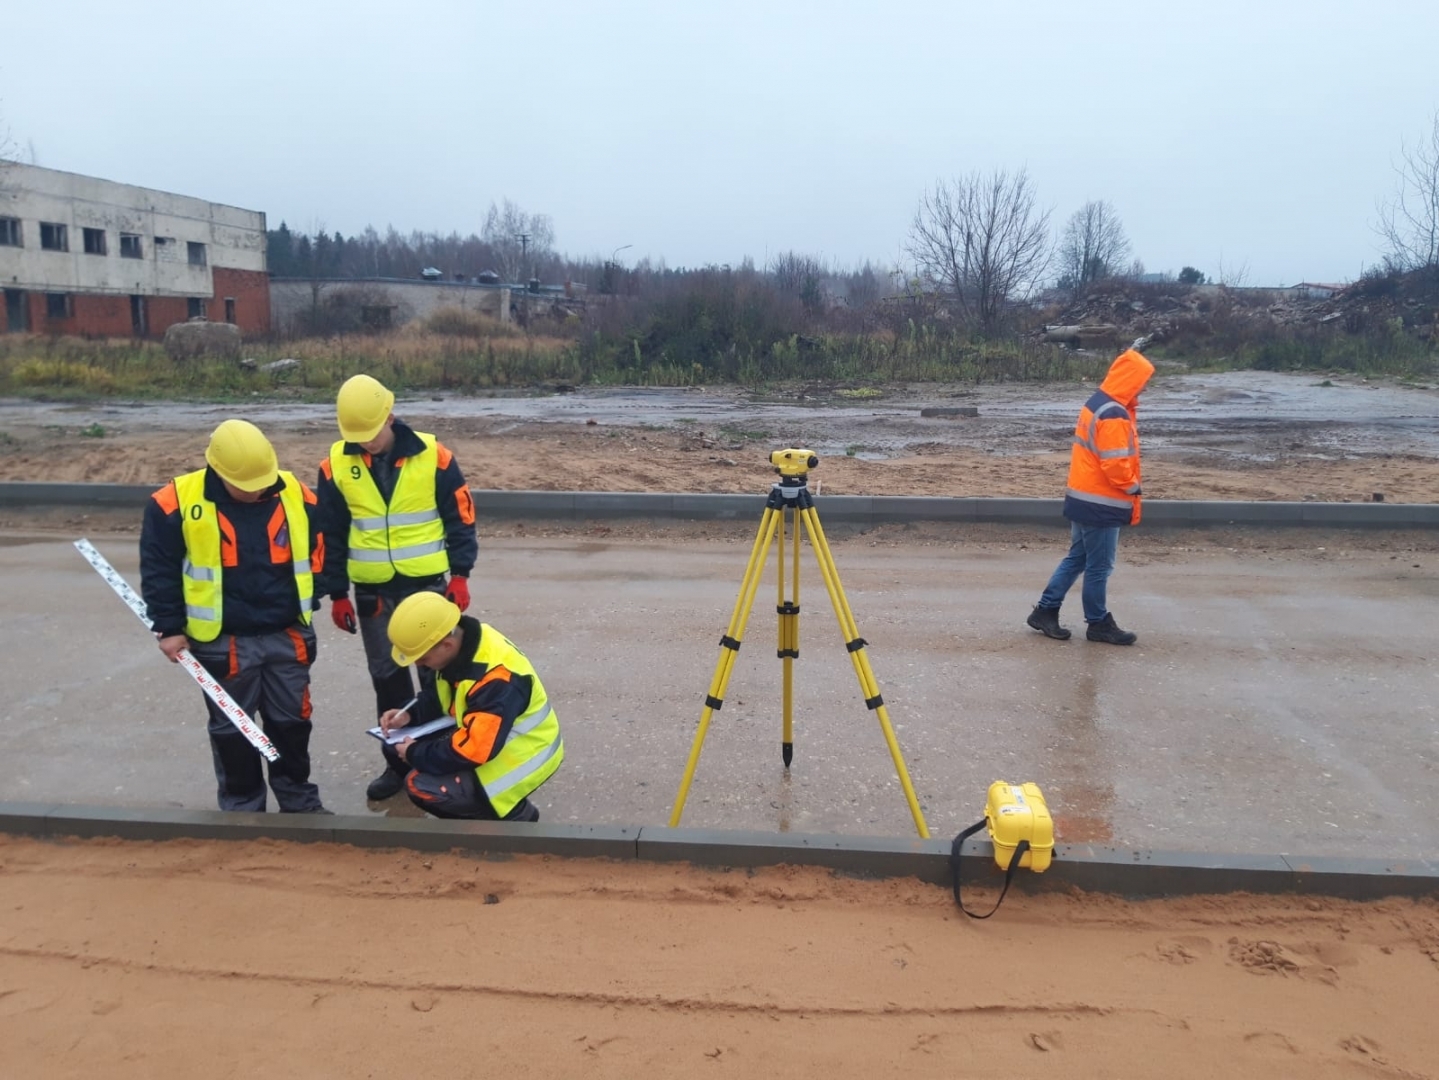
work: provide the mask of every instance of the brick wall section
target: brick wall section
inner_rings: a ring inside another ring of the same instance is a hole
[[[165,330],[171,325],[188,321],[188,299],[183,297],[168,297],[146,296],[148,336],[157,340],[163,338]],[[213,308],[209,308],[209,317],[214,317]],[[223,317],[223,309],[219,316]]]
[[[225,317],[225,297],[235,298],[235,322],[245,337],[268,334],[271,328],[270,291],[268,273],[214,267],[212,271],[214,286],[214,296],[209,305],[209,318],[213,321],[223,321]]]
[[[43,292],[29,292],[26,297],[29,304],[29,326],[37,333],[129,337],[132,331],[129,297],[125,296],[71,293],[71,315],[67,318],[53,318],[47,315],[47,294]]]
[[[29,326],[34,332],[102,337],[130,337],[133,332],[130,296],[79,292],[71,293],[71,315],[66,318],[52,318],[47,315],[47,301],[45,292],[29,291],[26,296],[29,306]],[[207,318],[216,322],[225,320],[227,297],[235,300],[235,321],[246,338],[270,333],[270,298],[268,273],[214,267],[212,271],[215,292],[207,301]],[[184,297],[165,297],[148,295],[144,298],[149,338],[160,339],[170,325],[187,321],[189,317],[189,300]]]

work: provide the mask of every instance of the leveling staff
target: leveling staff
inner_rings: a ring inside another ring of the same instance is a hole
[[[467,483],[453,454],[432,435],[414,431],[393,415],[394,394],[367,374],[348,379],[337,396],[337,421],[341,436],[319,468],[318,495],[331,551],[321,589],[332,598],[331,617],[338,628],[361,635],[376,696],[376,716],[401,706],[415,695],[410,670],[393,662],[385,628],[398,602],[421,591],[441,591],[463,611],[470,605],[468,578],[477,557],[474,506]],[[382,746],[387,766],[367,787],[367,798],[381,801],[399,793],[407,768],[389,746]],[[354,604],[348,597],[351,584],[356,588]]]
[[[420,592],[400,602],[387,626],[396,665],[415,664],[436,674],[411,713],[391,709],[381,716],[380,725],[385,734],[449,714],[456,726],[416,739],[404,739],[395,749],[406,768],[405,788],[413,804],[436,817],[537,822],[540,812],[527,798],[560,767],[564,752],[558,720],[535,669],[520,650],[494,628],[462,613],[456,605],[436,593]]]

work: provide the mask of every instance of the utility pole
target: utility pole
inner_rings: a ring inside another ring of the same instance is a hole
[[[529,274],[527,258],[527,247],[531,234],[527,232],[521,232],[516,235],[522,245],[522,255],[521,276],[527,279],[533,274]]]

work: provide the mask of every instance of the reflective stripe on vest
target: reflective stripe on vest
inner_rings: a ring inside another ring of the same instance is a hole
[[[344,454],[344,440],[333,443],[330,453],[331,474],[351,513],[347,575],[354,583],[377,584],[392,580],[397,573],[412,577],[429,577],[449,571],[444,525],[437,506],[436,485],[438,458],[435,436],[416,432],[425,449],[400,463],[390,501],[387,506],[362,455]]]
[[[204,642],[213,641],[220,635],[223,623],[223,593],[221,537],[216,507],[204,494],[205,469],[201,469],[173,480],[180,509],[186,552],[182,565],[182,585],[187,617],[186,635],[194,640]],[[285,515],[297,591],[300,622],[309,625],[313,583],[309,548],[310,532],[302,485],[291,473],[279,471],[284,484],[279,496]]]
[[[1066,491],[1070,497],[1095,504],[1126,509],[1131,509],[1133,505],[1132,499],[1116,498],[1085,492],[1069,486]]]
[[[495,812],[502,818],[556,771],[563,760],[564,750],[558,722],[539,677],[526,657],[510,641],[488,624],[482,624],[479,644],[473,660],[486,671],[502,666],[513,674],[529,676],[532,681],[531,699],[527,710],[514,721],[505,743],[490,760],[477,767],[476,773]],[[442,705],[460,727],[469,691],[476,680],[463,680],[451,687],[441,675],[435,682]]]

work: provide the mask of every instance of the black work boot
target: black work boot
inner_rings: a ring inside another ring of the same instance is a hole
[[[370,782],[366,791],[367,798],[372,801],[383,801],[399,793],[404,785],[404,775],[387,766],[385,770]]]
[[[1027,620],[1027,625],[1048,637],[1059,640],[1068,640],[1071,636],[1071,631],[1060,625],[1058,619],[1059,609],[1036,606]]]
[[[539,821],[540,816],[537,807],[527,799],[522,799],[503,820],[514,822],[524,822],[535,823]]]
[[[1137,634],[1121,629],[1115,622],[1112,614],[1107,614],[1102,620],[1088,624],[1087,637],[1089,641],[1103,642],[1118,645],[1133,645],[1137,640]]]

